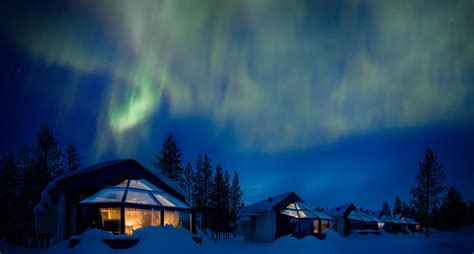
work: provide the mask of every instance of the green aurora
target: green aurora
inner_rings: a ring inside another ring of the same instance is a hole
[[[474,34],[472,30],[474,1],[343,1],[336,10],[327,3],[310,1],[126,1],[115,1],[75,1],[69,11],[54,16],[40,12],[19,14],[5,7],[0,13],[9,20],[0,27],[21,49],[47,64],[64,67],[83,75],[99,73],[109,76],[100,120],[97,124],[97,155],[111,149],[119,153],[128,152],[149,136],[150,120],[166,102],[170,116],[178,118],[197,114],[214,123],[218,130],[229,130],[236,135],[240,149],[272,153],[282,151],[303,149],[334,141],[343,137],[381,129],[422,127],[429,124],[456,122],[473,122],[474,110],[468,106],[474,94],[472,79],[474,69]],[[131,131],[139,131],[132,140],[125,137]],[[19,27],[14,30],[9,26],[13,21]],[[75,97],[72,103],[80,103]]]

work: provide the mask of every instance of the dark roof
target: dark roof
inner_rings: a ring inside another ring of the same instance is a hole
[[[300,198],[293,192],[288,192],[272,197],[270,197],[266,199],[256,203],[246,206],[239,210],[238,215],[239,218],[242,217],[255,215],[263,213],[267,213],[273,211],[275,207],[288,198],[293,195],[298,199]]]
[[[412,219],[407,217],[404,215],[400,213],[398,214],[394,214],[394,216],[393,217],[402,222],[406,224],[413,225],[415,225],[420,224],[420,223]]]
[[[186,197],[185,193],[176,183],[157,171],[148,169],[133,159],[123,159],[121,160],[113,160],[99,163],[73,171],[69,172],[57,177],[48,184],[42,193],[41,200],[37,207],[44,207],[44,204],[50,202],[48,197],[51,192],[57,190],[61,190],[65,193],[69,194],[71,198],[75,199],[78,201],[86,196],[94,193],[103,188],[104,186],[117,184],[128,178],[139,179],[146,179],[158,186],[168,193],[185,202]]]
[[[340,205],[326,211],[324,212],[327,214],[332,217],[337,218],[347,217],[351,211],[356,209],[355,205],[353,203],[349,203],[349,204]]]

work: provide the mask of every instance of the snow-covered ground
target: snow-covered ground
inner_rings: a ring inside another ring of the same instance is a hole
[[[333,253],[442,253],[474,253],[474,224],[455,233],[437,232],[432,236],[426,239],[422,234],[395,235],[384,233],[380,236],[372,235],[352,235],[344,239],[332,231],[328,231],[326,240],[319,240],[310,236],[300,240],[288,236],[278,239],[272,243],[260,244],[251,243],[240,239],[223,240],[217,243],[206,240],[201,244],[194,243],[192,236],[187,230],[168,227],[147,228],[137,231],[135,237],[140,239],[137,245],[131,248],[123,250],[114,250],[101,241],[103,237],[114,237],[103,232],[95,231],[86,232],[77,246],[71,248],[66,241],[48,249],[40,250],[32,250],[14,246],[0,241],[0,254],[32,253],[51,254],[69,254],[90,254],[94,253],[101,254],[156,253],[182,253],[211,254],[215,253],[236,254],[271,253],[308,253],[312,252]]]

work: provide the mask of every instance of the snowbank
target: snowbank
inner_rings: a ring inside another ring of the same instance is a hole
[[[399,234],[395,235],[387,233],[380,235],[352,235],[344,239],[332,230],[326,230],[326,240],[320,240],[310,236],[299,240],[290,236],[282,237],[271,243],[252,243],[239,239],[231,239],[219,241],[215,243],[211,241],[205,241],[201,245],[192,240],[193,234],[186,230],[169,226],[165,227],[146,227],[135,232],[134,239],[140,239],[136,245],[128,249],[114,250],[101,240],[105,238],[114,239],[129,236],[119,236],[96,230],[87,231],[76,239],[81,241],[74,247],[70,247],[69,241],[65,241],[54,247],[38,252],[44,254],[77,254],[81,253],[88,254],[129,254],[133,253],[150,254],[154,253],[197,254],[258,254],[267,253],[278,254],[319,252],[324,253],[382,253],[386,254],[413,253],[428,253],[432,254],[439,253],[472,253],[474,249],[474,226],[464,228],[454,233],[442,232],[426,239],[423,234]],[[0,241],[0,252],[5,253],[36,253],[32,250],[24,249],[16,250]]]

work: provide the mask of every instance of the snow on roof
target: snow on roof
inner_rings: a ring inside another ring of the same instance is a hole
[[[99,163],[95,164],[76,170],[65,173],[59,176],[54,179],[46,186],[41,195],[41,201],[35,206],[34,211],[43,210],[47,207],[55,207],[51,203],[49,196],[50,192],[58,188],[58,182],[79,175],[94,171],[102,168],[111,166],[117,164],[127,162],[134,162],[136,163],[162,181],[177,192],[184,197],[186,197],[186,194],[182,188],[178,184],[159,172],[155,170],[151,170],[144,166],[138,162],[132,159],[120,159],[116,160],[112,160]]]
[[[314,210],[311,211],[316,214],[320,219],[333,220],[334,220],[334,218],[326,214],[326,213]]]
[[[375,217],[378,218],[380,218],[382,216],[383,210],[380,210],[372,212],[370,214]]]
[[[328,215],[335,218],[339,218],[344,217],[345,212],[354,204],[350,203],[348,204],[337,206],[333,208],[326,211],[324,212]]]
[[[393,215],[393,217],[400,221],[402,223],[413,225],[421,224],[416,221],[403,215],[400,213],[398,214]]]
[[[292,192],[288,192],[272,197],[268,198],[262,201],[246,206],[239,210],[238,215],[239,219],[240,217],[251,216],[255,216],[255,214],[271,212],[275,206],[284,200],[292,194],[294,193]]]
[[[378,219],[368,214],[356,209],[352,210],[348,216],[349,220],[350,219],[356,220],[364,222],[378,222]]]

